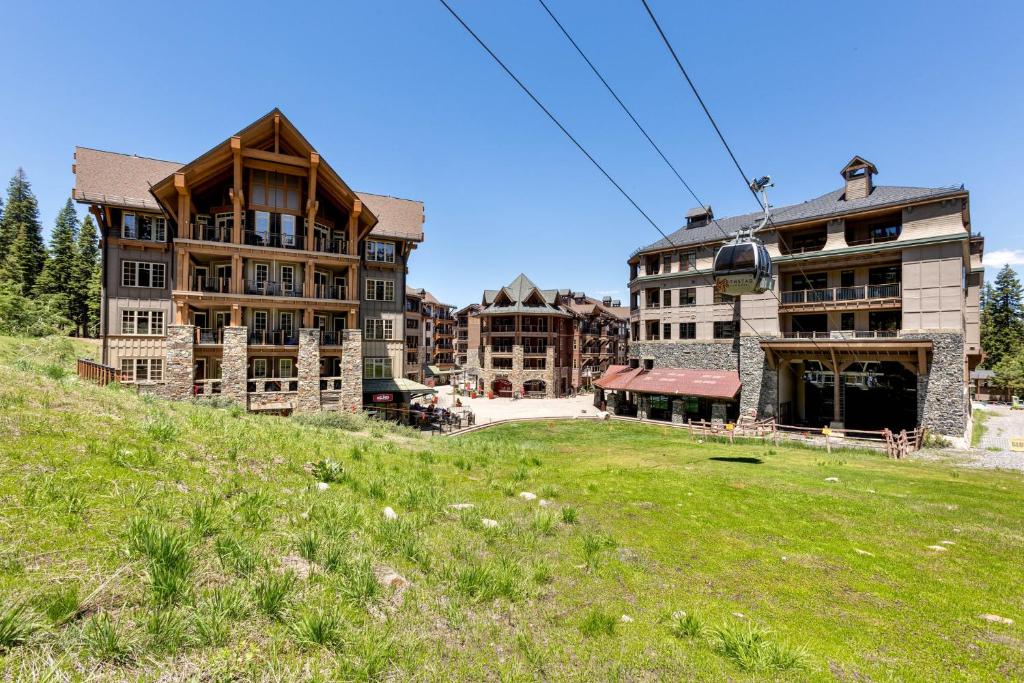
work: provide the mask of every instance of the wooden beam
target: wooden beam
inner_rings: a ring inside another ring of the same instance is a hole
[[[279,154],[280,148],[280,115],[275,113],[274,118],[274,152]]]
[[[310,168],[308,179],[307,222],[307,237],[306,250],[315,250],[315,220],[318,207],[316,197],[318,169],[320,161],[319,153],[311,152],[309,160]]]
[[[277,163],[288,166],[294,166],[304,168],[309,168],[311,162],[307,158],[250,148],[242,148],[241,153],[242,157]]]
[[[918,375],[925,375],[928,373],[927,356],[925,349],[922,347],[918,347],[918,369],[919,367]]]
[[[184,238],[188,237],[190,218],[191,200],[184,173],[176,172],[174,175],[174,187],[178,194],[178,232],[177,237]]]
[[[242,243],[242,220],[243,202],[241,146],[241,140],[239,136],[232,136],[230,144],[233,156],[233,186],[231,194],[233,207],[233,218],[232,243],[237,244]]]
[[[349,254],[354,255],[358,255],[358,223],[359,217],[362,211],[363,205],[361,200],[356,198],[352,209],[349,216],[348,232],[349,250]]]

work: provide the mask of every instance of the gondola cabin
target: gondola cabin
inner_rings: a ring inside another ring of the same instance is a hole
[[[772,262],[767,250],[758,239],[747,236],[738,236],[720,248],[715,256],[713,274],[715,282],[715,290],[721,293],[736,296],[747,294],[759,294],[771,289],[774,284],[772,276]]]

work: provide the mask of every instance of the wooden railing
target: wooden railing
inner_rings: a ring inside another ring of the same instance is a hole
[[[320,377],[320,390],[341,390],[343,377],[338,376],[336,377]]]
[[[194,381],[193,392],[194,396],[209,396],[221,394],[222,379],[202,379]]]
[[[862,301],[900,297],[900,282],[881,285],[866,285],[786,291],[782,292],[781,304],[803,304]]]
[[[289,378],[250,378],[247,383],[248,385],[247,389],[249,393],[268,393],[297,392],[298,388],[298,378],[293,377]]]
[[[104,365],[88,359],[77,359],[76,367],[78,376],[83,379],[93,382],[101,386],[105,386],[111,383],[119,383],[121,379],[121,374],[119,370],[113,367]]]

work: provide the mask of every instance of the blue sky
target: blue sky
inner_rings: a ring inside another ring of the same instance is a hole
[[[466,304],[524,271],[542,287],[574,289],[626,298],[627,255],[659,236],[495,65],[436,0],[296,3],[248,2],[242,11],[229,3],[19,3],[6,5],[0,35],[3,58],[0,169],[4,180],[23,165],[36,191],[47,230],[73,185],[72,154],[75,144],[186,162],[278,105],[332,165],[354,188],[425,201],[427,241],[413,254],[409,281],[454,304]],[[1024,108],[1024,42],[1019,39],[1024,2],[886,2],[685,3],[649,0],[749,174],[772,174],[774,205],[802,201],[839,187],[839,169],[855,153],[876,162],[882,184],[937,186],[965,183],[971,191],[973,228],[986,236],[991,261],[1024,264],[1024,246],[1018,236]],[[677,226],[694,203],[614,103],[534,0],[450,1],[666,231]],[[754,210],[754,203],[659,41],[639,1],[549,0],[549,4],[703,199],[721,216]]]

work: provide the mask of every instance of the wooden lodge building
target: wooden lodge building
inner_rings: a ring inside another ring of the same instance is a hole
[[[186,164],[78,147],[75,153],[73,199],[88,206],[100,225],[103,272],[101,319],[102,362],[121,370],[121,380],[176,399],[204,395],[226,395],[254,410],[290,411],[359,408],[365,393],[388,394],[396,404],[408,399],[388,383],[404,376],[403,326],[408,258],[423,238],[424,211],[420,202],[354,191],[277,108]]]
[[[983,277],[983,238],[971,231],[968,191],[962,186],[932,188],[875,185],[876,166],[856,156],[840,170],[844,184],[827,194],[798,204],[772,208],[769,228],[759,235],[773,261],[774,289],[733,299],[714,291],[712,267],[715,251],[730,235],[758,224],[761,213],[716,219],[710,206],[689,211],[685,225],[667,238],[640,248],[629,257],[630,281],[631,367],[620,367],[597,382],[611,411],[676,421],[751,414],[778,419],[781,423],[815,428],[830,425],[852,429],[911,428],[921,424],[940,434],[962,437],[970,426],[969,373],[980,361],[979,298]]]

